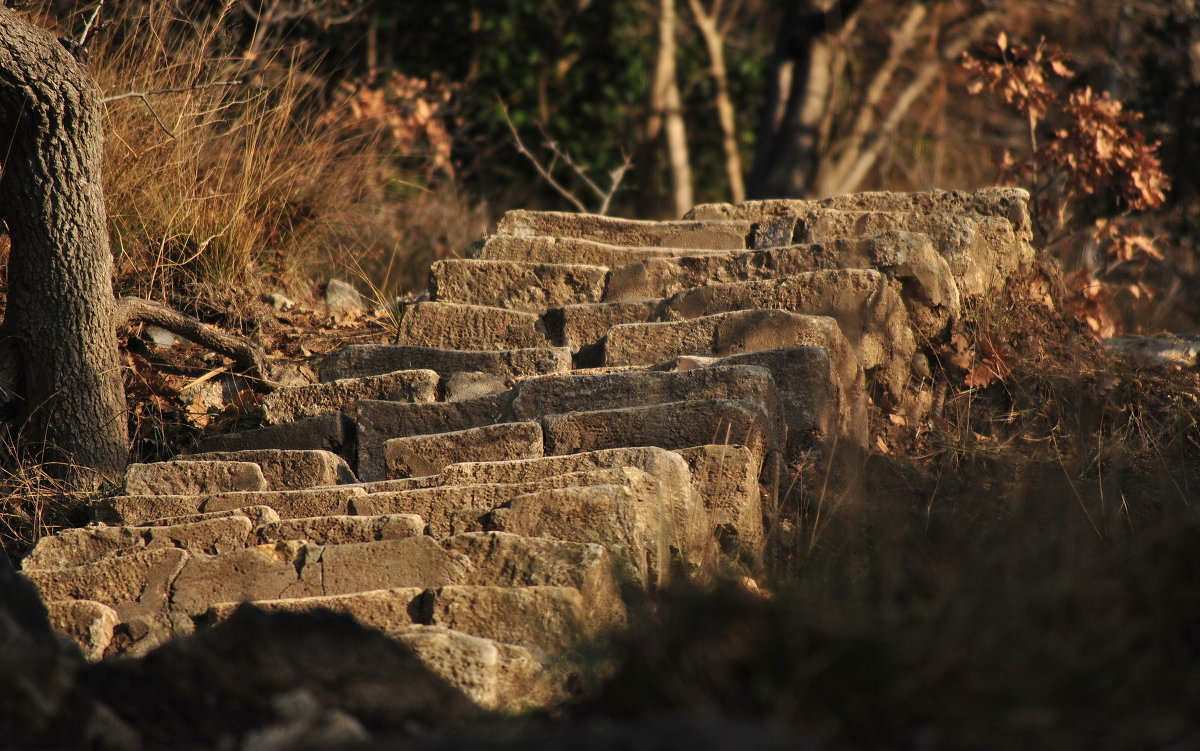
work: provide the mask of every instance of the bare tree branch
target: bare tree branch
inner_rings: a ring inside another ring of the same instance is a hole
[[[173,132],[162,119],[149,100],[148,96],[183,93],[203,89],[221,86],[232,86],[245,84],[245,80],[237,80],[208,82],[185,87],[149,90],[142,92],[134,91],[102,98],[100,103],[108,103],[130,98],[138,98],[143,102],[163,131],[172,139],[177,138]]]
[[[631,158],[623,154],[623,164],[609,173],[610,185],[608,190],[602,189],[572,158],[557,142],[547,137],[543,129],[542,134],[546,139],[545,146],[553,153],[549,163],[545,165],[525,146],[503,100],[499,100],[502,113],[513,137],[516,149],[530,161],[543,180],[571,203],[580,213],[589,213],[587,206],[576,194],[565,187],[553,176],[553,170],[560,160],[569,167],[600,200],[600,205],[596,213],[605,215],[625,175],[632,166]]]
[[[265,354],[260,347],[242,338],[219,331],[162,304],[136,297],[122,297],[117,300],[116,318],[118,327],[135,322],[148,323],[165,329],[233,360],[246,375],[264,381],[267,375],[267,363]]]

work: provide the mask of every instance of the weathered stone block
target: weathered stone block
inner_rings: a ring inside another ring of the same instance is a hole
[[[516,422],[497,424],[451,432],[390,439],[384,442],[384,456],[386,464],[386,473],[389,478],[402,478],[435,474],[448,465],[465,461],[492,461],[513,458],[529,458],[543,456],[542,429],[538,422]]]
[[[244,516],[230,516],[168,526],[141,527],[119,526],[94,526],[64,529],[52,536],[42,538],[34,549],[22,562],[22,570],[47,570],[80,566],[113,556],[124,555],[146,549],[163,548],[179,548],[192,553],[218,554],[246,546],[252,526],[250,519]]]
[[[210,436],[200,440],[197,453],[226,452],[269,449],[322,450],[344,455],[351,449],[344,418],[340,413],[308,418],[294,422],[270,426],[238,433]]]
[[[358,426],[358,474],[364,481],[376,481],[387,478],[384,442],[396,438],[460,431],[506,421],[505,400],[502,395],[493,395],[475,399],[424,404],[413,404],[367,400],[360,401],[355,409]]]
[[[524,381],[516,387],[511,409],[516,419],[536,419],[542,416],[581,410],[601,410],[698,399],[744,399],[760,403],[770,411],[776,410],[780,399],[767,369],[750,366],[732,366],[707,368],[681,372],[638,370],[601,374],[548,376]]]
[[[324,382],[345,378],[380,374],[402,369],[425,368],[433,370],[444,376],[461,371],[483,372],[510,379],[520,376],[565,372],[571,368],[571,352],[564,348],[543,347],[509,350],[461,350],[402,345],[367,344],[348,346],[331,353],[320,364],[320,378]]]
[[[464,556],[446,549],[430,536],[415,536],[404,539],[355,544],[327,546],[321,558],[322,594],[343,594],[374,589],[405,587],[437,587],[460,583],[469,576],[471,562]]]
[[[437,401],[440,376],[433,370],[419,369],[396,371],[380,375],[351,378],[276,390],[265,397],[263,407],[268,423],[279,424],[316,416],[334,413],[360,399],[370,399],[415,402]]]
[[[217,452],[175,457],[171,461],[240,461],[253,462],[259,466],[270,488],[276,490],[299,490],[354,482],[356,478],[343,458],[329,451],[268,449],[227,452]]]
[[[802,314],[834,317],[845,337],[855,349],[864,372],[878,371],[874,378],[884,384],[895,397],[901,394],[911,375],[911,362],[916,346],[906,309],[895,287],[884,275],[872,270],[842,269],[806,273],[780,280],[768,280],[712,285],[682,293],[663,304],[659,314],[665,319],[688,320],[736,310],[775,309]],[[771,346],[744,346],[741,351],[782,348],[815,343],[810,341],[777,341]],[[762,326],[758,325],[747,330],[742,337],[762,336]],[[689,352],[685,354],[710,354],[702,352]]]
[[[598,625],[614,625],[624,618],[625,610],[617,581],[618,564],[604,546],[593,543],[584,543],[525,536],[493,531],[457,535],[442,541],[446,548],[466,556],[472,563],[471,571],[462,584],[513,587],[550,586],[575,588],[583,595],[585,612],[590,623]]]
[[[288,540],[305,540],[318,545],[334,545],[406,538],[423,534],[426,526],[424,520],[415,515],[400,514],[396,515],[366,516],[340,515],[283,520],[260,526],[254,530],[258,543],[270,543]]]
[[[711,252],[692,248],[634,247],[603,243],[579,238],[538,236],[514,236],[497,234],[488,237],[478,246],[472,249],[471,256],[478,259],[564,264],[583,264],[613,268],[635,262],[650,257],[666,257]]]
[[[542,586],[534,587],[451,586],[440,588],[421,604],[421,621],[429,625],[441,626],[475,636],[525,647],[540,653],[556,653],[595,634],[595,630],[587,620],[582,596],[575,588]]]
[[[677,450],[687,463],[691,472],[693,490],[703,506],[704,528],[712,533],[721,552],[729,554],[739,552],[755,556],[762,552],[764,530],[759,479],[762,459],[743,446],[733,445],[707,445]]]
[[[400,323],[397,342],[405,345],[474,350],[508,350],[516,348],[536,348],[550,345],[539,315],[525,312],[494,307],[437,302],[423,302],[409,306]]]
[[[450,375],[443,380],[444,401],[451,402],[468,400],[501,393],[508,388],[507,381],[503,378],[489,373],[461,371]]]
[[[119,618],[115,610],[99,602],[88,600],[60,600],[47,603],[47,609],[50,622],[55,630],[71,638],[79,647],[88,661],[97,661],[102,658],[112,639],[114,627],[119,623]]]
[[[752,233],[751,222],[739,220],[702,221],[649,221],[624,219],[595,215],[545,211],[511,210],[498,223],[497,234],[523,237],[544,236],[563,238],[578,238],[616,245],[650,247],[667,247],[709,249],[726,249],[745,248]]]
[[[626,446],[657,446],[668,450],[715,443],[743,444],[758,454],[779,447],[782,436],[778,434],[774,420],[759,403],[740,400],[696,400],[619,409],[551,415],[542,419],[546,454],[567,454]]]
[[[24,572],[26,576],[37,586],[44,601],[71,600],[93,600],[113,608],[122,622],[135,616],[165,612],[169,589],[189,556],[188,552],[175,548],[160,548],[107,559],[76,567]]]
[[[249,462],[223,461],[194,461],[190,462],[160,462],[149,464],[132,464],[127,468],[125,480],[125,492],[130,495],[180,495],[206,493],[267,490],[269,487],[258,465]]]
[[[275,510],[281,519],[295,519],[346,513],[350,499],[365,493],[360,487],[332,487],[319,489],[254,493],[231,493],[208,496],[202,504],[202,511],[220,511],[252,506],[266,505]]]
[[[554,341],[574,351],[599,344],[612,326],[624,323],[648,322],[653,320],[659,303],[658,299],[650,301],[622,302],[610,302],[570,305],[549,310],[545,318],[548,331]]]
[[[321,568],[319,563],[323,548],[300,541],[285,541],[271,544],[254,546],[218,556],[193,556],[184,564],[171,589],[170,606],[172,610],[194,615],[204,613],[213,603],[285,598],[321,594]]]
[[[483,305],[540,314],[550,307],[579,303],[598,302],[603,298],[608,271],[608,267],[579,264],[556,264],[474,259],[448,259],[433,263],[430,269],[430,290],[434,301]]]

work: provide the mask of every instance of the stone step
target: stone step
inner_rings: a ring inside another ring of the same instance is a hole
[[[434,475],[446,466],[465,461],[492,461],[513,458],[535,458],[543,455],[542,429],[539,422],[502,423],[452,432],[396,438],[384,440],[383,449],[387,477],[395,479]]]
[[[387,479],[384,443],[389,439],[466,430],[506,421],[507,408],[505,395],[501,394],[457,401],[422,404],[368,400],[360,400],[354,409],[357,422],[357,474],[363,481],[374,481]]]
[[[731,556],[741,555],[756,561],[761,554],[764,542],[764,522],[760,479],[762,458],[745,446],[728,444],[712,444],[681,449],[675,451],[688,463],[694,495],[700,503],[705,522],[715,548],[701,550],[695,557],[696,564],[715,563],[715,553]]]
[[[570,696],[564,687],[566,681],[560,670],[535,658],[528,649],[466,634],[437,626],[413,625],[395,631],[390,634],[411,649],[426,668],[461,690],[473,701],[485,709],[514,713],[560,704]]]
[[[604,297],[609,269],[605,266],[474,259],[446,259],[432,264],[430,270],[430,291],[433,301],[482,305],[540,314],[550,308],[571,304],[600,302]]]
[[[590,362],[599,356],[598,352],[593,355],[588,352],[589,348],[597,348],[612,326],[625,323],[649,322],[654,321],[660,300],[629,302],[606,302],[571,305],[550,309],[544,318],[548,334],[555,341],[576,354],[576,365],[582,368],[599,362]]]
[[[287,491],[238,492],[188,495],[156,496],[118,496],[102,500],[91,506],[95,521],[117,525],[140,525],[153,520],[219,511],[227,511],[253,506],[269,506],[283,519],[345,514],[352,497],[366,493],[361,487],[342,487]]]
[[[187,462],[163,462],[129,465],[126,471],[124,487],[128,495],[182,495],[209,492],[264,491],[270,488],[258,464],[238,461],[191,461]]]
[[[63,529],[54,535],[42,538],[21,564],[24,571],[64,569],[81,566],[104,559],[160,548],[177,548],[196,553],[219,554],[245,547],[253,529],[253,522],[247,516],[230,515],[173,525],[148,527],[91,525],[87,527]]]
[[[356,499],[352,507],[356,514],[416,514],[427,522],[430,534],[440,538],[484,529],[484,517],[516,496],[537,490],[619,483],[637,486],[646,499],[658,498],[654,508],[669,509],[673,500],[673,494],[662,495],[658,479],[640,469],[621,467],[560,474],[523,482],[443,485],[429,488],[367,494]],[[659,514],[653,512],[650,518],[660,529],[663,523]]]
[[[469,572],[471,562],[464,556],[448,551],[427,535],[373,542],[322,546],[300,541],[288,541],[248,548],[217,556],[191,555],[183,563],[170,588],[170,610],[191,615],[201,615],[215,603],[339,595],[385,588],[412,587],[421,588],[438,587],[461,582]]]
[[[302,386],[277,389],[264,397],[263,410],[269,424],[287,423],[306,418],[335,413],[359,399],[371,399],[416,402],[431,402],[437,400],[441,377],[434,370],[417,369],[396,371],[379,375],[349,378]]]
[[[549,415],[542,419],[546,454],[572,454],[603,449],[638,446],[654,446],[670,450],[718,443],[745,445],[758,455],[783,447],[783,437],[778,413],[772,415],[758,402],[739,399],[700,399],[617,409]]]
[[[444,347],[462,350],[503,350],[546,347],[551,345],[539,314],[494,307],[446,302],[420,302],[407,307],[400,322],[396,342],[401,345],[431,347]]]
[[[688,465],[679,454],[654,446],[625,447],[546,457],[492,462],[468,462],[448,466],[437,476],[438,486],[529,483],[556,477],[605,470],[638,469],[659,480],[661,491],[667,494],[666,503],[672,511],[672,527],[681,538],[687,537],[689,526],[696,520],[699,503],[694,491]]]
[[[650,221],[625,219],[587,214],[546,211],[510,210],[498,222],[497,234],[522,237],[539,236],[586,239],[614,245],[677,247],[705,249],[724,249],[745,248],[752,241],[753,231],[752,222],[741,220],[693,221]]]
[[[848,352],[857,365],[857,353],[850,348],[834,318],[825,316],[805,315],[783,310],[743,310],[721,313],[683,320],[617,325],[610,330],[605,345],[605,363],[611,366],[630,365],[653,365],[686,356],[719,357],[748,352],[804,346],[824,347],[832,355]]]
[[[358,482],[344,458],[328,451],[307,450],[263,449],[225,452],[214,452],[177,456],[170,460],[178,462],[205,461],[234,461],[251,462],[259,466],[270,488],[277,490],[296,490]]]
[[[963,296],[977,298],[1001,287],[1016,270],[1031,263],[1036,253],[1024,238],[1014,232],[1013,226],[1007,218],[970,214],[928,214],[916,212],[867,211],[863,212],[816,209],[797,217],[796,238],[798,242],[819,243],[832,238],[852,235],[868,237],[890,232],[922,233],[928,236],[946,261]]]
[[[112,608],[122,622],[141,616],[158,616],[167,611],[172,585],[189,558],[187,551],[173,547],[163,547],[139,551],[123,556],[106,558],[83,565],[72,567],[24,571],[24,575],[38,588],[43,600],[47,602],[66,600],[91,600]]]
[[[902,394],[911,376],[912,359],[917,347],[906,309],[896,290],[885,276],[876,271],[847,269],[803,273],[786,279],[754,281],[712,285],[684,292],[664,302],[660,309],[660,317],[666,320],[684,321],[736,310],[782,310],[798,314],[831,317],[857,352],[860,365],[895,396]],[[814,342],[799,341],[781,342],[772,346],[762,346],[750,340],[769,332],[758,323],[742,333],[747,345],[742,351],[782,348]],[[610,332],[608,347],[614,343]]]
[[[1029,193],[1021,188],[989,187],[968,192],[935,190],[916,192],[862,192],[831,197],[819,200],[775,199],[748,201],[738,204],[699,204],[686,214],[684,219],[699,220],[721,220],[738,219],[756,222],[776,217],[796,216],[817,209],[861,211],[896,211],[929,214],[975,214],[1007,219],[1017,234],[1027,241],[1031,239],[1032,227],[1028,211]]]
[[[347,346],[332,353],[322,360],[319,370],[322,383],[345,378],[375,375],[403,369],[426,368],[445,376],[458,372],[482,372],[508,380],[523,376],[529,376],[569,371],[571,364],[571,352],[564,348],[543,347],[509,350],[461,350],[399,345],[367,344]]]
[[[525,380],[515,387],[510,409],[515,419],[536,420],[543,416],[585,410],[590,411],[642,406],[660,403],[710,399],[743,399],[760,403],[772,414],[778,414],[780,401],[769,371],[753,366],[720,366],[681,372],[666,372],[646,370],[630,370],[612,373],[553,375]]]
[[[115,628],[121,621],[115,610],[104,604],[89,600],[59,600],[46,603],[50,624],[56,631],[67,636],[79,646],[85,659],[93,662],[102,659],[113,638]]]
[[[542,236],[514,236],[497,234],[488,237],[467,252],[472,259],[576,265],[590,265],[612,268],[632,263],[651,257],[667,257],[719,251],[705,250],[689,247],[634,247],[603,243],[579,238]]]
[[[900,282],[903,288],[903,297],[914,325],[928,337],[936,336],[944,327],[948,319],[960,314],[960,294],[948,263],[936,250],[926,235],[906,232],[889,232],[867,238],[834,238],[823,243],[717,254],[651,259],[612,270],[606,302],[653,300],[711,284],[784,278],[811,271],[837,269],[875,269]]]
[[[253,532],[253,544],[267,544],[291,540],[303,540],[319,545],[335,545],[404,539],[425,534],[426,524],[421,517],[409,514],[391,514],[378,516],[335,515],[281,520],[259,526]]]
[[[353,431],[348,429],[347,420],[340,412],[240,432],[209,436],[201,439],[197,445],[197,453],[220,453],[270,449],[327,451],[344,457],[353,455]]]

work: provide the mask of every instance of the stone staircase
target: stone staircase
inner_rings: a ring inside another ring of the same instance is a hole
[[[520,710],[565,698],[571,667],[562,657],[576,642],[623,623],[626,597],[736,560],[755,560],[764,546],[764,510],[779,499],[781,476],[799,461],[831,492],[851,498],[867,439],[868,400],[873,397],[919,421],[929,391],[911,371],[913,356],[942,334],[966,301],[991,293],[1033,256],[1023,190],[990,189],[971,193],[860,194],[819,201],[771,201],[697,206],[683,221],[651,222],[549,212],[513,211],[463,258],[434,263],[427,298],[400,311],[396,343],[347,346],[323,359],[319,383],[276,390],[264,400],[266,427],[202,440],[198,453],[129,469],[123,494],[95,504],[93,525],[44,538],[23,563],[60,629],[91,657],[139,656],[165,641],[221,621],[245,600],[267,610],[334,609],[407,643],[423,663],[487,709]]]

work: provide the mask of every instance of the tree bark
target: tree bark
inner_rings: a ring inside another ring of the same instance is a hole
[[[756,151],[746,191],[753,198],[780,197],[806,197],[811,190],[821,154],[823,124],[832,101],[834,79],[833,62],[840,33],[860,9],[864,0],[838,0],[827,8],[814,10],[794,4],[789,5],[777,38],[775,57],[758,132]]]
[[[114,332],[115,314],[110,253],[100,173],[102,141],[100,95],[89,75],[52,35],[30,24],[14,12],[0,6],[0,146],[6,147],[0,185],[0,217],[8,226],[12,242],[7,309],[0,340],[12,352],[18,386],[24,397],[21,442],[41,448],[41,458],[58,474],[80,487],[120,477],[128,459],[125,407]]]
[[[651,115],[648,133],[656,135],[660,128],[665,133],[668,159],[672,183],[672,203],[674,214],[677,218],[690,210],[694,204],[692,180],[685,128],[682,112],[682,100],[678,85],[676,67],[676,25],[675,0],[660,0],[660,12],[658,22],[658,48],[652,94]]]
[[[725,160],[725,168],[732,202],[739,203],[745,200],[745,186],[742,163],[737,142],[737,131],[733,104],[729,92],[727,68],[724,55],[725,32],[720,21],[721,0],[717,1],[711,13],[705,9],[701,0],[689,0],[695,22],[704,40],[710,60],[710,71],[715,87],[714,100],[722,135],[722,143]]]

